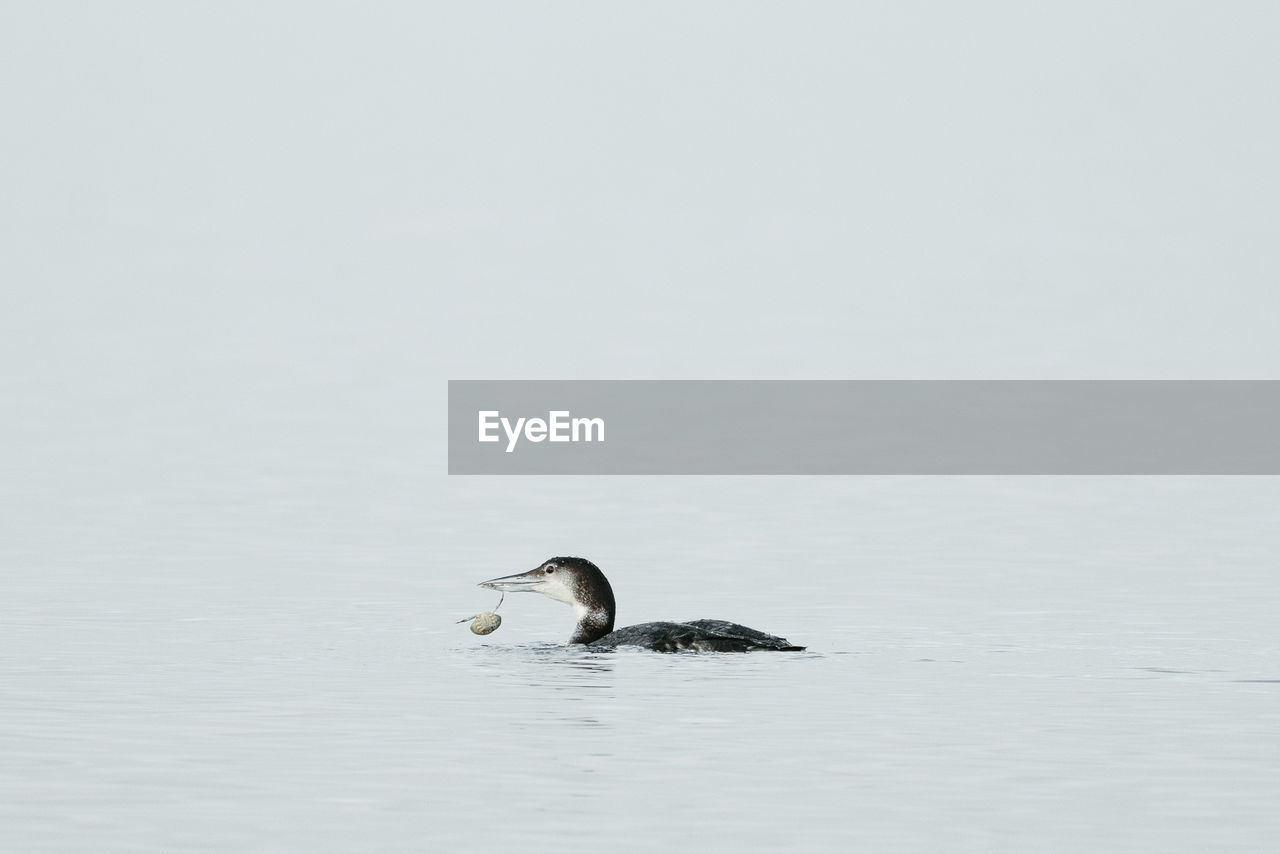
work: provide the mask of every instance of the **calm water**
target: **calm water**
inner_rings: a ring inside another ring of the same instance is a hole
[[[1280,582],[1280,485],[1269,479],[457,479],[396,471],[368,447],[350,469],[305,443],[277,459],[286,472],[250,476],[227,463],[237,446],[210,442],[218,452],[123,492],[105,462],[74,500],[32,494],[6,508],[17,519],[5,542],[0,807],[5,851],[418,851],[477,845],[534,851],[653,850],[655,846],[805,850],[1112,851],[1268,850],[1280,834]],[[624,624],[658,618],[730,617],[810,645],[806,654],[677,655],[568,649],[572,612],[543,596],[508,595],[499,632],[481,639],[454,622],[497,602],[474,583],[569,551],[593,556],[612,576]]]
[[[446,379],[1196,379],[1280,377],[1278,216],[1277,5],[1089,4],[611,4],[254,4],[5,4],[0,38],[5,129],[0,178],[0,853],[797,851],[1044,852],[1280,852],[1280,478],[449,479],[444,472]],[[809,646],[805,654],[682,656],[566,649],[572,612],[542,596],[507,596],[498,633],[478,639],[456,622],[497,602],[475,583],[566,553],[593,558],[612,578],[622,622],[727,617]]]

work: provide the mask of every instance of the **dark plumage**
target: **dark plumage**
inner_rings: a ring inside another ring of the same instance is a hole
[[[612,649],[621,646],[636,646],[660,652],[692,651],[705,652],[745,652],[755,650],[800,651],[806,647],[793,645],[786,639],[723,620],[702,619],[684,622],[651,622],[613,630],[616,606],[611,585],[598,567],[587,559],[576,557],[556,557],[528,572],[482,582],[480,586],[508,592],[539,592],[573,606],[579,617],[570,642],[601,649]]]

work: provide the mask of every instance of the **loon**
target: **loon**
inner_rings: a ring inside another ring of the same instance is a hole
[[[596,649],[612,649],[622,646],[637,646],[660,652],[692,651],[705,652],[744,652],[756,650],[801,651],[806,647],[792,645],[788,640],[727,621],[706,619],[683,622],[650,622],[614,630],[615,600],[611,585],[601,570],[591,561],[578,557],[556,557],[527,572],[481,582],[478,586],[504,592],[537,592],[573,606],[577,615],[577,625],[569,643],[586,645]]]

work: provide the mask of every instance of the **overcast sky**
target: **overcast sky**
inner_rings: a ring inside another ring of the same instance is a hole
[[[438,410],[446,377],[1269,378],[1280,374],[1279,114],[1272,106],[1280,70],[1280,8],[1271,3],[1078,3],[319,4],[6,4],[0,31],[4,105],[0,341],[6,383],[81,392],[111,384],[142,398],[169,385],[243,373],[316,378],[350,390],[380,382],[428,389]]]

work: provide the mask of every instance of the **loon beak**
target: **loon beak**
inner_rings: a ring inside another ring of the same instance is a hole
[[[536,587],[545,581],[541,566],[527,572],[493,579],[479,583],[478,586],[505,592],[539,592]]]

